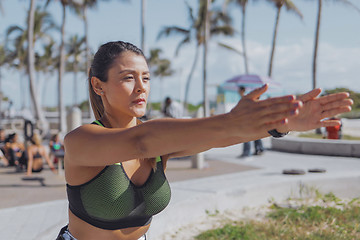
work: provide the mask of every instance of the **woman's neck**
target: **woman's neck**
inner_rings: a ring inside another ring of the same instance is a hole
[[[116,117],[110,114],[106,113],[105,113],[103,117],[99,120],[108,128],[129,128],[137,125],[137,119],[134,117]]]

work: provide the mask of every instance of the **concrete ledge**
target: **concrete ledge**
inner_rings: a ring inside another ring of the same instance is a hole
[[[351,140],[338,140],[320,139],[302,138],[290,136],[287,136],[283,138],[271,138],[271,148],[275,150],[289,152],[307,154],[325,155],[332,156],[356,157],[360,157],[360,141]]]

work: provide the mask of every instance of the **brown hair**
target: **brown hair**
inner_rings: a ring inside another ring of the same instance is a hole
[[[141,49],[130,43],[121,41],[117,41],[115,42],[109,42],[104,44],[99,48],[94,57],[93,61],[89,70],[88,82],[89,90],[90,103],[96,119],[100,119],[103,115],[104,111],[104,107],[100,96],[95,93],[92,86],[91,81],[91,77],[96,77],[103,82],[107,82],[108,78],[108,70],[111,68],[114,61],[120,54],[124,52],[129,51],[142,56],[146,59]]]

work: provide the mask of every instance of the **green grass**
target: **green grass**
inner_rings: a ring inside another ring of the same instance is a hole
[[[247,221],[234,221],[225,225],[220,228],[207,231],[202,233],[195,238],[198,240],[233,240],[237,239],[246,240],[334,240],[347,240],[360,239],[360,199],[354,199],[345,203],[332,194],[326,194],[320,201],[327,204],[309,206],[304,205],[297,209],[287,208],[280,208],[272,205],[266,217],[260,221],[249,220]]]
[[[319,139],[323,139],[323,136],[321,134],[309,133],[303,133],[298,135],[299,137],[310,138]],[[343,135],[342,138],[344,140],[360,140],[360,137],[353,136],[347,135]]]

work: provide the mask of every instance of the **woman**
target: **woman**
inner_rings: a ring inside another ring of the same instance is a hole
[[[57,173],[53,164],[50,160],[49,156],[45,148],[42,144],[42,142],[40,136],[36,133],[34,133],[33,138],[32,136],[31,141],[33,145],[29,146],[27,151],[28,155],[27,172],[26,176],[30,176],[35,172],[41,172],[43,169],[43,159],[44,157],[51,170],[55,173]]]
[[[164,173],[168,158],[191,155],[215,147],[222,147],[249,141],[269,136],[268,130],[273,136],[280,136],[290,130],[306,130],[323,126],[338,125],[337,121],[319,121],[324,118],[342,112],[350,111],[352,102],[346,93],[336,94],[316,99],[320,92],[318,88],[296,99],[293,95],[263,100],[257,100],[267,89],[267,84],[245,96],[230,113],[199,119],[163,119],[148,121],[142,124],[137,119],[145,114],[147,100],[150,89],[150,74],[146,60],[141,50],[129,43],[119,41],[107,43],[101,46],[95,55],[89,74],[89,87],[91,104],[97,121],[80,127],[67,134],[64,139],[65,153],[65,172],[69,204],[69,224],[61,230],[58,239],[115,240],[146,239],[145,235],[150,225],[152,216],[163,210],[170,201],[170,189]]]
[[[8,154],[9,165],[12,166],[16,166],[16,170],[19,171],[23,170],[23,169],[26,165],[27,158],[25,152],[25,148],[24,144],[20,141],[17,133],[13,133],[9,135],[5,141],[5,146],[7,156]]]

